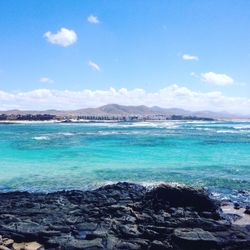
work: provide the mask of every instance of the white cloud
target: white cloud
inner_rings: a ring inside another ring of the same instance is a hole
[[[66,28],[61,28],[60,30],[55,33],[53,33],[49,31],[44,34],[44,36],[47,40],[49,42],[53,44],[56,44],[65,47],[69,46],[73,44],[77,41],[77,35],[75,31],[74,30],[70,30]]]
[[[54,83],[54,80],[51,79],[47,77],[41,77],[39,80],[40,82],[45,83]]]
[[[90,23],[95,24],[99,24],[100,22],[97,16],[91,15],[87,17],[87,21]]]
[[[206,73],[201,73],[201,80],[205,82],[221,86],[225,86],[230,85],[234,83],[234,79],[229,76],[225,74],[223,74],[212,72],[208,72]]]
[[[100,66],[94,62],[90,60],[89,59],[88,64],[91,68],[92,70],[96,71],[100,71]]]
[[[175,85],[171,85],[156,92],[148,92],[142,89],[135,89],[129,90],[125,88],[117,89],[112,88],[105,90],[85,90],[79,91],[59,90],[39,89],[31,91],[15,93],[0,91],[0,101],[2,110],[11,109],[37,109],[41,110],[50,109],[77,109],[87,107],[95,107],[111,103],[116,103],[126,105],[145,105],[152,106],[156,105],[167,108],[174,107],[187,109],[196,111],[201,110],[226,111],[230,112],[248,114],[250,113],[250,98],[238,97],[231,97],[225,96],[220,92],[197,92],[181,86]]]
[[[183,60],[192,61],[198,61],[199,59],[199,57],[197,56],[187,54],[183,54],[182,57]]]

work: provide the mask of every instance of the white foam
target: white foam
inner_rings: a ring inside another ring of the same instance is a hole
[[[243,125],[239,125],[233,126],[233,128],[238,129],[246,129],[246,130],[250,129],[250,124],[241,124]]]
[[[121,131],[100,131],[92,132],[80,133],[83,135],[98,135],[102,136],[109,135],[143,135],[160,136],[167,136],[171,134],[172,133],[166,133],[168,132],[162,133],[163,132],[156,133],[152,133],[152,131],[143,130],[139,131],[140,130],[132,131],[123,131],[119,130]]]
[[[142,135],[159,136],[168,136],[172,134],[172,132],[170,131],[165,130],[164,132],[156,132],[158,131],[153,132],[149,130],[130,130],[132,131],[127,130],[123,131],[124,130],[116,130],[110,131],[98,130],[100,131],[88,132],[77,133],[74,135],[94,135],[98,136],[113,135]]]
[[[235,134],[246,133],[250,132],[250,131],[244,130],[228,130],[224,129],[226,130],[216,130],[216,133],[228,133]]]
[[[237,133],[237,131],[229,130],[216,130],[216,133]]]
[[[123,179],[125,180],[118,180],[120,181],[124,181],[129,183],[133,183],[144,186],[144,187],[149,188],[153,188],[163,184],[166,184],[175,187],[184,187],[187,185],[180,183],[176,182],[172,182],[156,181],[139,181],[127,179]],[[117,181],[98,181],[100,182],[96,182],[94,186],[97,187],[99,187],[107,185],[117,184],[119,182]]]
[[[159,121],[145,122],[141,121],[143,122],[102,122],[84,123],[76,123],[62,124],[65,125],[69,125],[88,126],[104,127],[117,128],[125,128],[138,127],[145,128],[143,127],[154,128],[175,128],[179,127],[180,123],[181,122],[171,121]]]
[[[33,137],[32,139],[37,140],[49,140],[49,137],[47,136],[35,136],[37,137]]]
[[[61,132],[57,134],[60,134],[58,135],[70,136],[75,135],[75,133],[67,132]]]
[[[196,130],[207,131],[213,131],[213,129],[209,128],[200,128],[199,127],[195,128]]]

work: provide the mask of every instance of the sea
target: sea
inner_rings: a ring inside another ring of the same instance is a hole
[[[147,121],[141,122],[74,123],[45,123],[0,124],[0,192],[15,191],[48,192],[73,189],[84,190],[96,188],[102,185],[123,181],[139,183],[150,187],[163,182],[177,183],[206,188],[219,198],[237,200],[250,198],[245,194],[250,192],[250,121],[243,121]]]

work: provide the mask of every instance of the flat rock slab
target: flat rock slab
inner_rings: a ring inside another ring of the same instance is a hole
[[[174,237],[176,242],[186,247],[190,247],[192,249],[200,249],[204,248],[207,249],[212,248],[217,246],[218,242],[217,238],[213,236],[213,234],[200,228],[179,228],[174,230]]]
[[[230,250],[237,249],[250,249],[250,226],[239,226],[233,225],[227,220],[222,217],[218,201],[213,200],[206,191],[185,186],[172,186],[167,184],[161,185],[149,190],[140,185],[125,182],[105,186],[92,191],[64,191],[52,193],[34,193],[22,192],[0,193],[0,249],[7,250],[24,249],[29,250],[56,249],[60,250],[69,249],[86,249],[91,250],[98,249],[141,249],[150,250],[171,249],[182,250],[187,249],[191,250],[222,249]]]
[[[91,240],[73,240],[67,243],[66,244],[66,248],[70,250],[71,249],[77,250],[77,249],[81,250],[82,249],[94,249],[98,250],[100,249],[104,249],[104,247],[102,243],[102,239],[98,238],[97,239]]]

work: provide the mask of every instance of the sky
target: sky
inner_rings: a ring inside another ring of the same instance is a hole
[[[52,0],[48,1],[40,0],[0,0],[0,110],[15,109],[74,109],[99,106],[110,103],[117,103],[127,105],[141,105],[182,108],[192,110],[208,110],[250,114],[250,0],[131,0]]]

